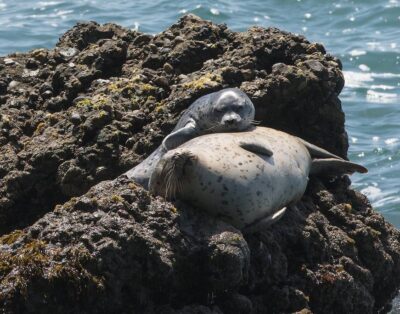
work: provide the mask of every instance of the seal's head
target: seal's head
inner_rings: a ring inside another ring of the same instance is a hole
[[[207,121],[212,125],[206,128],[207,132],[206,133],[241,131],[248,129],[254,123],[255,109],[253,104],[249,97],[244,92],[237,88],[228,88],[211,94],[210,101],[211,105],[208,107],[207,118],[202,121]]]

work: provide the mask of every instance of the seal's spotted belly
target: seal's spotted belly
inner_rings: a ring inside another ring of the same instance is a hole
[[[191,174],[185,183],[184,193],[180,193],[180,197],[196,207],[222,217],[237,227],[242,228],[263,217],[272,214],[288,204],[299,199],[306,189],[311,160],[307,151],[300,143],[294,142],[289,145],[285,140],[285,136],[269,138],[263,132],[259,134],[252,134],[253,138],[262,137],[262,141],[267,140],[274,151],[273,156],[263,156],[248,151],[236,145],[234,136],[229,141],[225,135],[216,134],[206,139],[202,144],[198,143],[194,146],[189,143],[181,148],[190,147],[191,153],[198,157],[198,162],[192,166]]]
[[[286,206],[299,200],[302,196],[306,188],[310,171],[314,174],[319,173],[336,175],[341,173],[366,172],[366,168],[345,160],[301,139],[283,132],[263,127],[256,127],[251,130],[243,132],[211,134],[198,137],[187,142],[176,149],[169,151],[158,163],[150,181],[150,191],[154,194],[165,196],[168,200],[175,197],[190,203],[195,207],[220,217],[231,223],[235,226],[248,232],[253,232],[279,219],[285,211]],[[312,159],[310,153],[317,158]]]

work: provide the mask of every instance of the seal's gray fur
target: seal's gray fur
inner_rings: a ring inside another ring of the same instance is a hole
[[[160,146],[146,159],[141,163],[126,173],[129,178],[133,178],[136,182],[148,189],[148,182],[156,164],[167,151],[175,148],[193,138],[205,134],[223,132],[243,131],[249,128],[254,121],[255,110],[252,102],[246,94],[237,88],[227,88],[201,97],[194,102],[184,113],[171,133],[165,138]]]
[[[263,127],[256,127],[251,130],[243,132],[210,134],[198,137],[165,154],[157,165],[150,180],[150,191],[154,194],[163,196],[168,199],[177,198],[188,202],[198,209],[204,210],[221,217],[244,231],[255,231],[279,219],[284,213],[287,205],[296,203],[304,194],[308,181],[309,174],[337,174],[368,171],[364,167],[344,160],[339,157],[335,158],[329,152],[296,137],[280,131]],[[319,157],[313,160],[313,156]]]

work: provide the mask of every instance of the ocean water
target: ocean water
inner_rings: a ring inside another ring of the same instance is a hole
[[[400,0],[319,1],[315,0],[255,0],[171,1],[163,0],[143,1],[115,0],[111,1],[97,0],[54,0],[44,1],[22,0],[0,0],[0,56],[16,51],[25,51],[41,47],[53,47],[59,36],[80,20],[94,20],[100,23],[114,22],[130,28],[153,34],[160,32],[173,23],[185,13],[193,13],[218,23],[225,23],[233,30],[242,31],[253,25],[272,26],[306,36],[309,40],[323,43],[328,52],[339,57],[343,61],[346,84],[341,96],[350,143],[349,158],[370,168],[367,175],[356,175],[352,177],[353,185],[368,196],[377,210],[396,226],[400,228]]]

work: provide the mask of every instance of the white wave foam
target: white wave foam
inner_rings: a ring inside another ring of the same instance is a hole
[[[389,1],[385,6],[385,8],[393,8],[398,7],[400,6],[400,2],[397,0],[389,0]]]
[[[399,78],[400,76],[400,74],[394,73],[373,73],[373,76],[377,78]]]
[[[343,71],[344,76],[347,88],[348,87],[355,88],[364,87],[368,87],[368,83],[367,85],[366,82],[373,82],[374,80],[372,76],[372,73],[368,73],[349,71]]]
[[[380,198],[375,201],[372,201],[374,207],[384,207],[390,205],[390,204],[394,204],[398,205],[398,204],[400,201],[400,197],[396,196],[383,196],[383,194]]]
[[[56,12],[55,16],[60,16],[62,17],[69,14],[74,13],[74,10],[56,10]]]
[[[385,85],[381,84],[379,85],[371,85],[370,88],[373,89],[391,90],[395,89],[395,87],[393,86]]]
[[[363,72],[347,71],[343,71],[344,79],[345,77],[346,87],[355,88],[361,88],[382,89],[387,90],[391,89],[395,89],[395,87],[387,85],[374,85],[370,86],[367,82],[373,82],[375,78],[378,79],[385,79],[400,78],[400,74],[394,73],[385,73]]]
[[[220,11],[219,10],[215,8],[211,8],[210,11],[213,15],[219,15],[220,13]]]
[[[374,202],[380,199],[382,195],[382,190],[379,188],[375,186],[369,186],[361,190],[361,193],[365,194],[370,200],[372,202]]]
[[[385,144],[389,145],[393,145],[397,143],[398,141],[399,143],[399,138],[390,138],[386,140],[385,139]]]
[[[37,6],[42,7],[52,6],[57,5],[61,3],[60,1],[39,1],[37,4]]]
[[[378,92],[371,90],[369,90],[367,91],[366,100],[370,102],[381,103],[388,103],[397,102],[398,100],[398,94],[394,93],[388,93]]]
[[[367,65],[363,64],[360,64],[359,67],[360,70],[364,72],[366,72],[370,71],[370,69]]]
[[[350,55],[354,57],[364,55],[367,53],[365,50],[353,49],[355,50],[351,50],[349,53]]]

